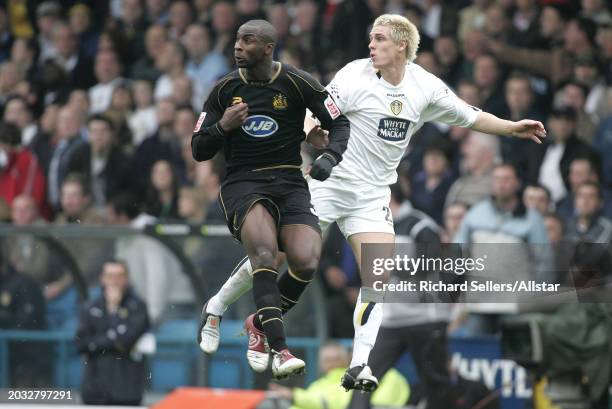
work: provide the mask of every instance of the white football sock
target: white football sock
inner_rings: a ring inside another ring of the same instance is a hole
[[[253,281],[251,264],[247,256],[237,266],[234,272],[223,285],[219,291],[208,301],[206,312],[219,316],[223,315],[229,306],[237,300],[244,294],[252,288],[252,283]]]
[[[355,333],[352,357],[350,368],[362,365],[367,365],[369,355],[375,343],[380,326],[382,322],[383,313],[382,304],[378,302],[362,302],[362,291],[370,292],[375,290],[368,288],[361,287],[354,312],[353,319]]]

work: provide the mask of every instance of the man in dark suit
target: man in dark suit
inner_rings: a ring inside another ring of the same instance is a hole
[[[547,143],[539,145],[531,144],[529,154],[528,179],[531,184],[538,182],[550,190],[553,201],[557,202],[563,198],[570,189],[569,178],[570,163],[576,158],[591,158],[594,163],[600,163],[600,159],[597,153],[588,145],[578,139],[575,133],[577,115],[574,109],[570,107],[555,108],[549,115],[547,126],[550,136]]]
[[[78,352],[85,355],[85,363],[81,393],[84,403],[102,405],[139,405],[144,391],[145,371],[145,362],[134,346],[150,327],[145,303],[129,288],[129,276],[127,266],[123,261],[111,260],[104,264],[101,279],[103,290],[100,296],[88,302],[82,307],[79,318],[79,324],[75,339]]]
[[[82,88],[88,88],[95,84],[95,79],[93,73],[93,62],[85,55],[79,52],[78,40],[70,26],[66,23],[62,22],[57,22],[52,29],[52,41],[56,51],[53,59],[64,71],[70,80],[70,84],[75,87]]]
[[[81,145],[73,156],[69,166],[69,171],[84,175],[91,191],[94,206],[100,208],[104,207],[109,198],[120,192],[130,190],[132,186],[132,178],[130,173],[131,159],[121,151],[115,142],[115,132],[113,123],[109,118],[101,114],[90,116],[88,121],[89,143]]]

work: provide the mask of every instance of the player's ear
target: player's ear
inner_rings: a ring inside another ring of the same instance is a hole
[[[405,51],[407,47],[407,42],[405,41],[400,41],[398,45],[400,51],[405,52]]]
[[[265,46],[265,54],[268,55],[272,55],[274,51],[275,45],[272,43],[267,43]]]

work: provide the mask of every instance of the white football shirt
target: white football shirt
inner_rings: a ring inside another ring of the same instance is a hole
[[[396,169],[403,156],[412,136],[427,121],[437,121],[452,125],[468,127],[474,123],[479,110],[469,105],[457,97],[441,80],[415,63],[408,63],[401,83],[395,86],[387,82],[379,75],[369,59],[361,59],[349,63],[338,72],[327,88],[342,113],[349,119],[351,128],[349,142],[341,163],[333,168],[332,176],[348,179],[365,181],[370,184],[383,186],[393,184],[397,179]]]

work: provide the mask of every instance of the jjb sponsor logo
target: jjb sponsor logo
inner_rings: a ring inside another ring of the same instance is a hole
[[[393,142],[402,141],[406,139],[406,138],[410,123],[410,121],[398,118],[382,118],[379,122],[378,131],[378,135],[381,139]]]
[[[276,121],[268,116],[262,115],[255,115],[247,117],[242,127],[243,131],[249,135],[256,138],[264,138],[273,135],[278,129],[278,125]]]

